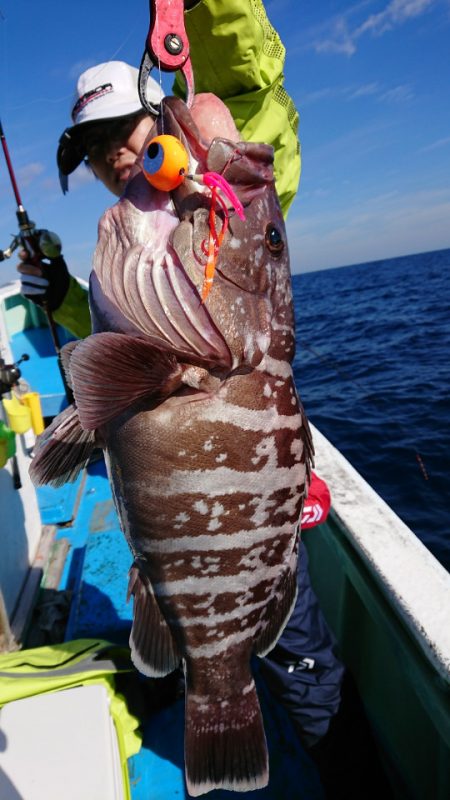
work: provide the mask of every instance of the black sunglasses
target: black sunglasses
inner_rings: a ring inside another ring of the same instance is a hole
[[[112,143],[117,143],[121,144],[127,141],[141,120],[149,116],[147,112],[143,110],[122,118],[106,120],[103,122],[97,122],[87,125],[80,138],[80,144],[85,154],[87,161],[96,159],[103,156]]]

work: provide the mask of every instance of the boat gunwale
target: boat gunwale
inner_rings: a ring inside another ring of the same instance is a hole
[[[388,601],[398,614],[421,649],[446,683],[450,683],[450,629],[449,620],[450,598],[450,575],[414,533],[364,479],[351,464],[315,426],[311,425],[316,454],[316,468],[318,473],[328,484],[332,499],[332,512],[345,535],[371,573],[374,579]]]

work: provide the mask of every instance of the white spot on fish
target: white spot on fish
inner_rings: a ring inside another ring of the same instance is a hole
[[[204,569],[204,574],[216,574],[218,573],[220,569],[220,565],[216,564],[212,564],[210,565]]]
[[[261,352],[261,353],[265,354],[269,348],[270,343],[270,339],[268,335],[259,333],[256,338],[257,343],[258,347]]]
[[[272,392],[272,390],[269,384],[265,384],[263,391],[263,395],[268,398],[271,396]]]
[[[205,501],[201,500],[194,502],[193,509],[202,515],[206,515],[209,511],[208,506]]]
[[[300,439],[296,439],[292,441],[290,449],[291,454],[293,455],[296,461],[300,461],[302,457],[304,448],[303,441]]]
[[[216,501],[213,506],[212,511],[211,513],[213,517],[217,517],[224,513],[224,509],[223,505]]]
[[[215,518],[209,521],[207,528],[209,531],[213,531],[218,530],[221,526],[222,528],[222,523],[216,518]]]
[[[225,461],[227,459],[228,455],[229,454],[223,453],[222,453],[218,455],[215,460],[217,463],[221,463]]]
[[[178,456],[180,457],[184,457],[186,455],[186,451],[185,450],[181,450],[180,452],[179,450]]]
[[[180,524],[174,526],[180,528],[182,524],[186,523],[190,520],[190,516],[186,513],[184,512],[180,512],[175,518],[175,523],[179,523]]]
[[[204,443],[203,448],[206,452],[210,452],[212,451],[214,446],[211,438]]]
[[[291,367],[289,362],[276,359],[266,354],[261,362],[257,367],[258,370],[267,372],[272,375],[287,378],[291,377],[292,373]]]

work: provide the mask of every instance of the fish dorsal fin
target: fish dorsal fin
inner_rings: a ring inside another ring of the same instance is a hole
[[[76,403],[82,427],[86,430],[93,430],[100,427],[124,411],[137,401],[145,397],[161,397],[168,396],[180,386],[183,371],[175,356],[158,348],[144,340],[127,335],[108,332],[102,332],[90,336],[78,344],[72,353],[70,361],[70,371]]]

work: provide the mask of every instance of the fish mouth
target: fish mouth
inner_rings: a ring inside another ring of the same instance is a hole
[[[188,151],[192,162],[189,168],[192,173],[216,172],[226,178],[243,204],[248,205],[265,191],[273,176],[273,149],[266,145],[244,143],[238,140],[216,137],[211,140],[203,138],[195,120],[184,102],[178,98],[168,97],[163,100],[162,118],[159,122],[161,129],[180,139]],[[207,247],[211,202],[211,194],[209,190],[187,179],[170,193],[173,207],[180,222],[191,224],[191,275],[198,286],[202,284],[207,258]],[[236,290],[254,296],[265,297],[269,288],[268,271],[260,269],[260,264],[255,264],[254,269],[248,269],[247,264],[237,270],[235,264],[242,259],[233,259],[233,265],[229,264],[226,259],[220,259],[220,252],[215,269],[218,277]],[[231,236],[235,243],[246,243],[244,249],[248,249],[249,226],[247,220],[240,219],[233,209],[229,208],[227,237]],[[216,206],[219,230],[225,224],[222,211]],[[171,236],[171,241],[183,262],[182,254],[186,249],[178,249],[174,241],[175,229]]]
[[[200,168],[199,172],[207,170],[207,157],[210,143],[204,140],[194,119],[190,111],[184,102],[180,99],[176,97],[168,97],[163,99],[161,115],[157,121],[158,134],[167,133],[181,140],[191,156]]]
[[[207,171],[207,162],[209,147],[209,143],[203,140],[199,130],[186,104],[178,98],[174,97],[163,98],[161,116],[158,120],[158,134],[164,133],[172,135],[181,141],[189,155],[189,173],[194,174],[201,174]],[[208,195],[198,184],[186,179],[180,185],[170,193],[175,211],[180,221],[191,217],[194,211],[202,207],[208,209],[210,205]]]

